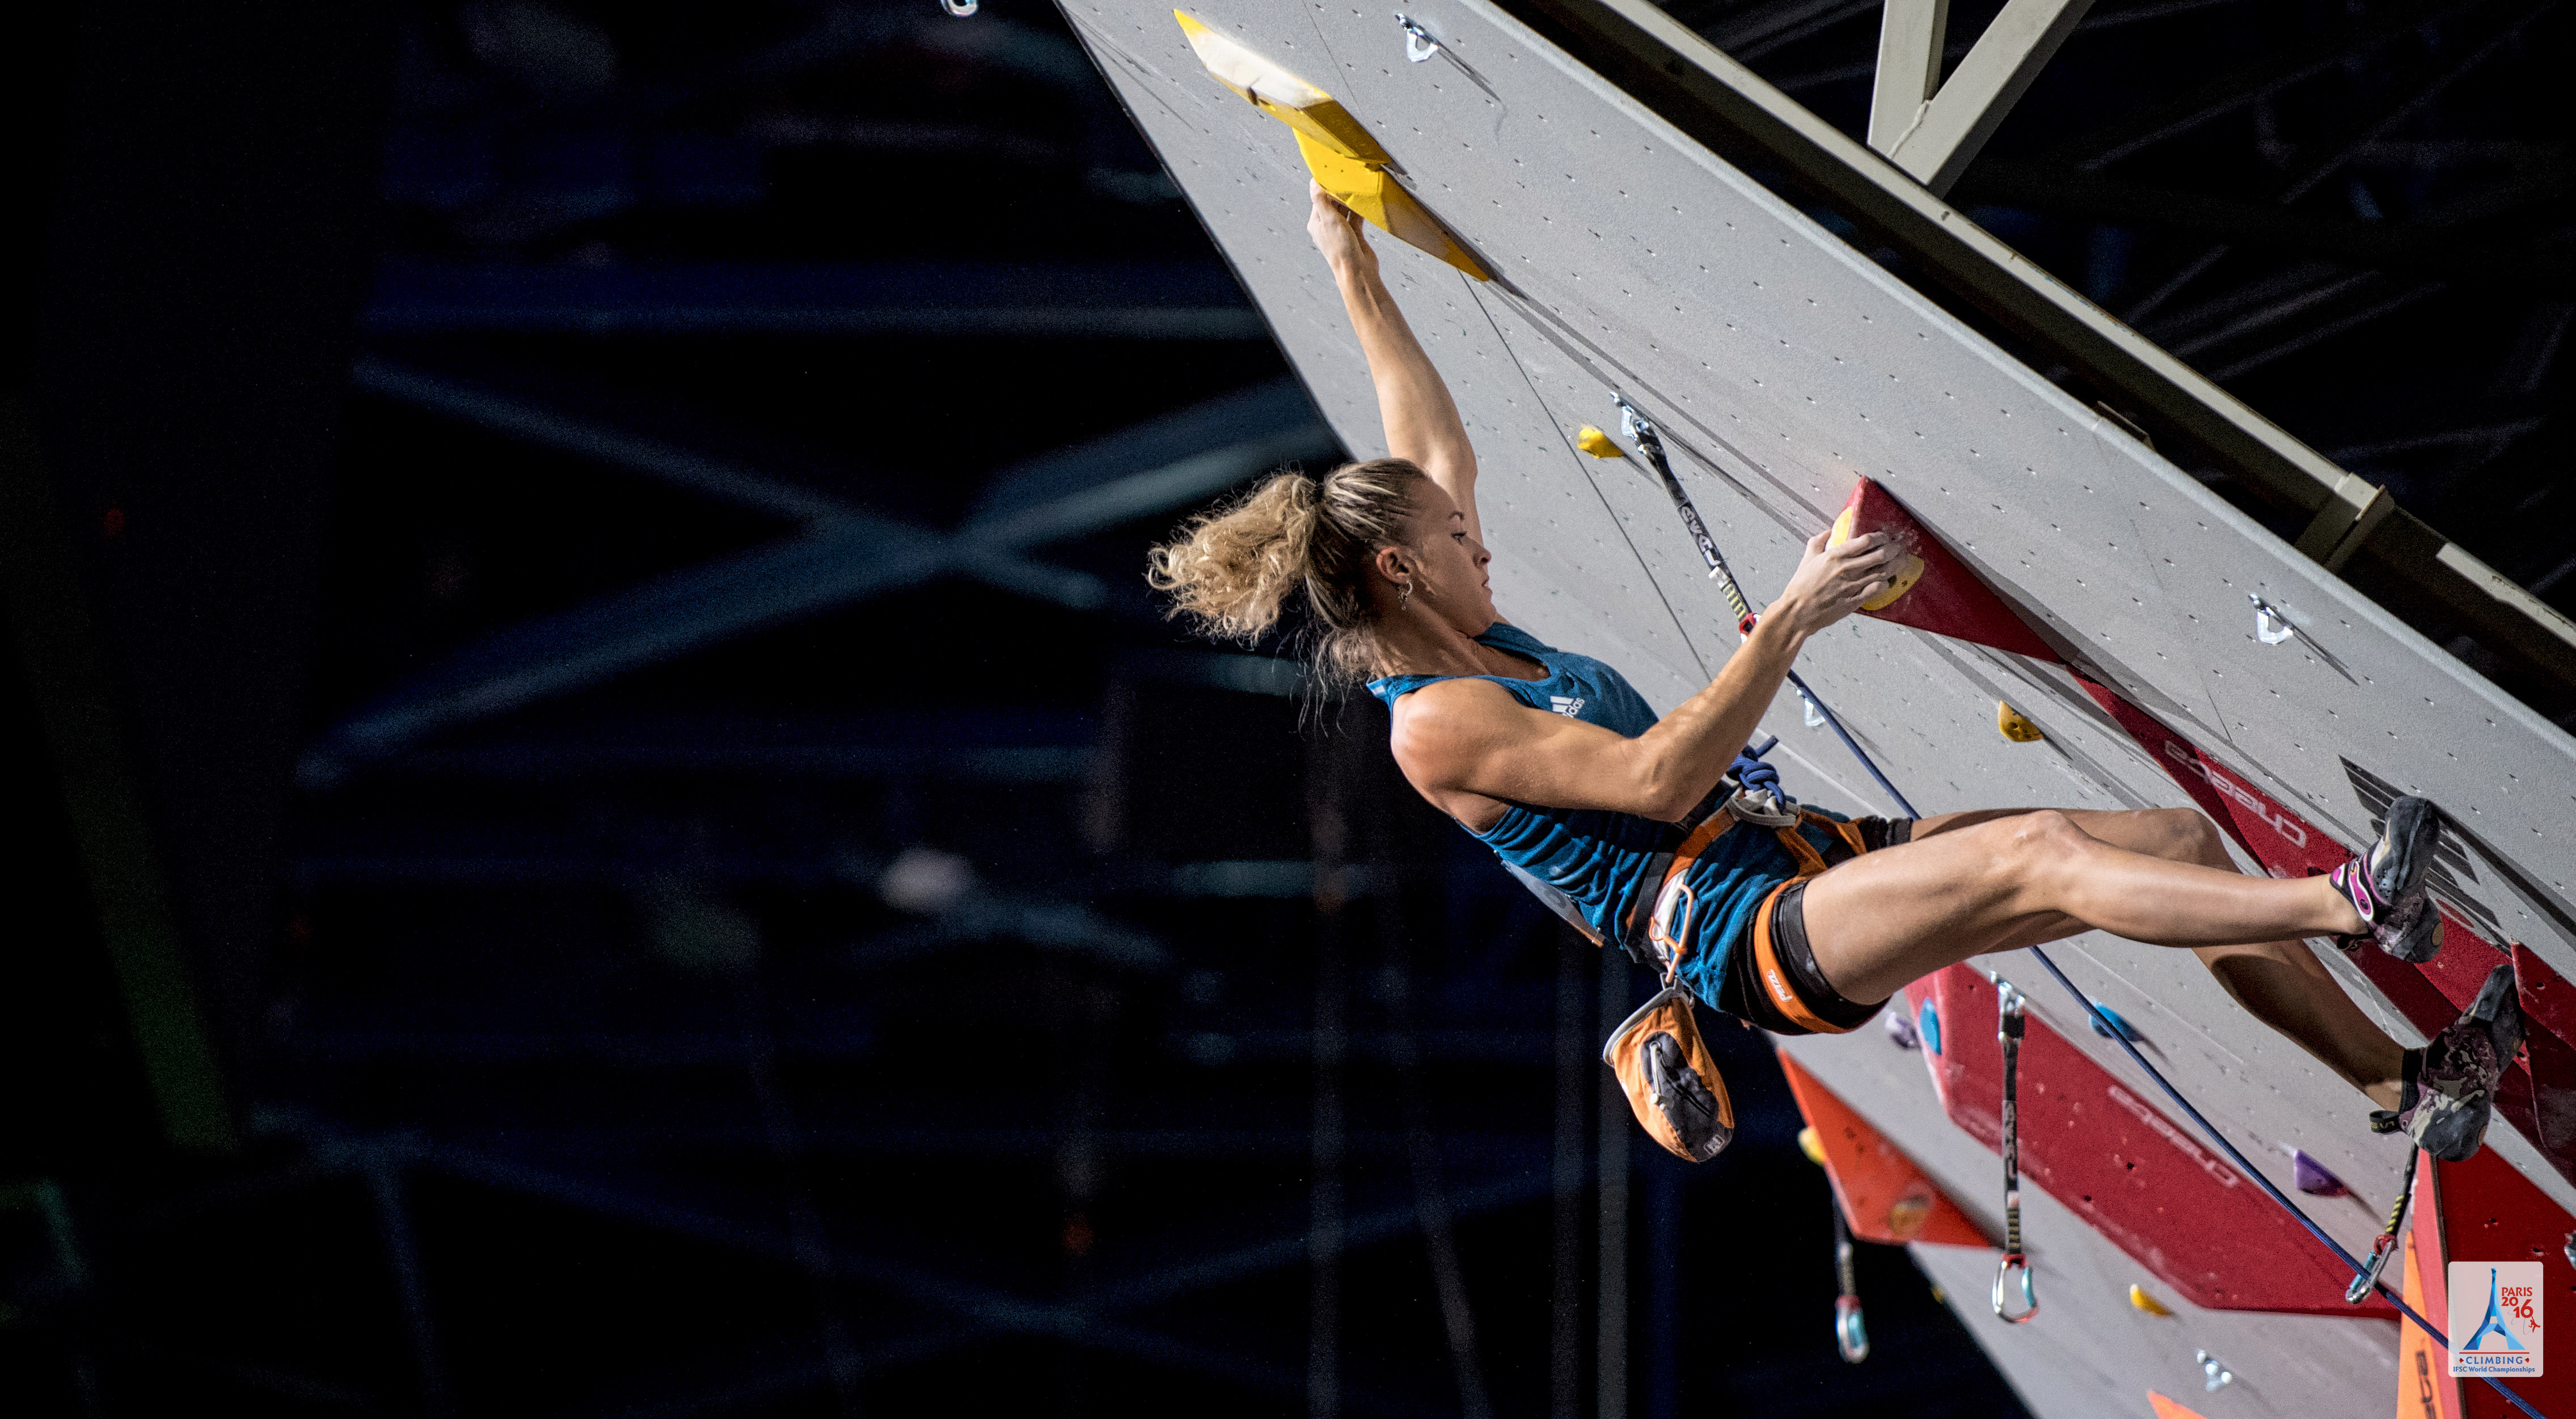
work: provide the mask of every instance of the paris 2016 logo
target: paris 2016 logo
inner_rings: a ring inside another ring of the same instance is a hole
[[[2486,1376],[2539,1376],[2543,1373],[2541,1262],[2451,1262],[2447,1270],[2451,1376],[2457,1377]]]

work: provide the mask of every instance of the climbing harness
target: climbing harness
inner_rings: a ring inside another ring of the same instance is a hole
[[[1846,1363],[1857,1365],[1867,1359],[1870,1349],[1861,1302],[1857,1289],[1853,1241],[1839,1196],[1831,1199],[1835,1232],[1835,1260],[1839,1289],[1835,1310],[1834,1328],[1838,1351]]]
[[[1991,1294],[1994,1315],[2012,1324],[2028,1323],[2038,1312],[2033,1276],[2022,1243],[2019,1184],[2017,1112],[2018,1056],[2026,1025],[2024,998],[2012,984],[1989,971],[1988,976],[1998,991],[1998,1036],[2002,1051],[2001,1154],[2004,1167],[2006,1238]],[[2016,1315],[2008,1308],[2008,1286],[2017,1271],[2022,1310]]]
[[[1620,938],[1634,959],[1657,970],[1663,989],[1613,1032],[1603,1051],[1645,1132],[1678,1157],[1697,1163],[1713,1157],[1732,1140],[1735,1121],[1723,1080],[1694,1023],[1695,997],[1678,972],[1690,952],[1697,904],[1688,871],[1717,840],[1740,825],[1772,832],[1800,866],[1792,881],[1805,881],[1826,870],[1826,859],[1801,833],[1809,826],[1835,834],[1854,856],[1870,849],[1861,827],[1785,802],[1772,789],[1747,787],[1742,779],[1759,776],[1738,769],[1720,786],[1723,794],[1671,852],[1647,870],[1656,890],[1638,899],[1643,921],[1631,917]],[[1792,1020],[1818,1033],[1841,1033],[1842,1028],[1814,1016],[1788,987],[1771,945],[1768,924],[1772,898],[1765,898],[1754,914],[1752,947],[1762,975],[1774,983],[1774,1001]]]
[[[2027,948],[2044,969],[2083,1006],[2091,1023],[2111,1032],[2108,1037],[2249,1178],[2323,1246],[2358,1274],[2368,1269],[2263,1174],[2171,1082],[2039,946]],[[1654,427],[1623,398],[1613,395],[1623,412],[1623,426],[1638,443],[1673,501],[1739,617],[1739,634],[1750,634],[1753,615],[1698,514],[1665,462],[1659,437],[1650,442],[1638,436],[1639,429],[1651,436]],[[1831,725],[1859,763],[1909,817],[1922,817],[1839,722],[1792,672],[1787,678],[1807,702]],[[2374,1274],[2369,1284],[2436,1346],[2448,1350],[2448,1337]],[[2528,1419],[2547,1419],[2538,1410],[2494,1376],[2482,1374],[2479,1378]],[[2017,1227],[2008,1238],[2006,1268],[2020,1252]],[[1997,1311],[2000,1316],[2004,1272],[1999,1270],[1996,1287]],[[2005,1116],[2011,1118],[2012,1104],[2008,1071]],[[2010,1188],[2007,1197],[2018,1196],[2016,1167]],[[2570,1259],[2576,1259],[2576,1233],[2569,1238]],[[2007,1035],[2008,1061],[2018,1052]],[[2007,1147],[2012,1148],[2013,1133],[2006,1124]]]
[[[2366,1264],[2357,1270],[2345,1293],[2346,1303],[2357,1305],[2362,1303],[2378,1285],[2381,1273],[2396,1253],[2419,1169],[2418,1149],[2410,1147],[2407,1159],[2405,1180],[2380,1234],[2374,1240],[2372,1253]]]

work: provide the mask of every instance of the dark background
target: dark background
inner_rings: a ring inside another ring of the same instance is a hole
[[[2018,1406],[1901,1251],[1861,1248],[1874,1358],[1834,1359],[1828,1196],[1764,1043],[1715,1020],[1743,1134],[1720,1162],[1682,1166],[1599,1112],[1598,1036],[1645,982],[1575,942],[1394,778],[1374,703],[1304,705],[1278,647],[1217,651],[1174,634],[1141,586],[1141,552],[1189,507],[1270,467],[1338,456],[1211,246],[1047,5],[1001,0],[954,21],[934,4],[457,4],[66,7],[27,15],[5,60],[16,147],[0,458],[11,656],[0,711],[14,837],[0,973],[0,1396],[11,1414],[816,1414],[963,1408],[1074,1414],[1217,1403],[1256,1413],[2006,1415]],[[1990,229],[2561,608],[2576,590],[2566,497],[2567,154],[2552,68],[2566,19],[2548,4],[2104,0],[1955,192]],[[1876,5],[1770,0],[1672,9],[1847,131],[1864,122]],[[1953,59],[1996,6],[1961,0]]]

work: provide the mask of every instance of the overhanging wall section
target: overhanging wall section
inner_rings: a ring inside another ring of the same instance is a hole
[[[1397,26],[1379,11],[1212,0],[1193,14],[1335,93],[1393,154],[1413,191],[1503,278],[1487,285],[1380,236],[1389,283],[1458,397],[1485,470],[1480,495],[1503,612],[1545,638],[1619,663],[1653,702],[1668,707],[1705,682],[1735,641],[1731,618],[1659,491],[1635,469],[1575,452],[1579,424],[1615,425],[1614,390],[1660,421],[1682,477],[1751,592],[1773,591],[1862,475],[1878,480],[2039,627],[2086,677],[2117,689],[2239,778],[2349,845],[2372,832],[2360,775],[2430,795],[2508,862],[2469,853],[2459,892],[2564,975],[2576,975],[2576,746],[2560,731],[1647,109],[1487,4],[1437,0],[1409,9],[1460,62],[1407,63]],[[2164,764],[2103,712],[2064,668],[1858,619],[1815,641],[1801,667],[1924,812],[2021,804],[2108,808],[2189,803]],[[1305,237],[1306,177],[1286,130],[1204,76],[1162,4],[1065,0],[1065,12],[1229,257],[1349,448],[1383,449],[1364,365],[1328,275]],[[2082,985],[2145,1029],[2178,1083],[2283,1186],[2297,1145],[2374,1200],[2394,1192],[2403,1149],[2361,1130],[2358,1096],[2235,1007],[2190,956],[2088,935],[2060,956]],[[1849,811],[1888,810],[1826,731],[1806,728],[1785,698],[1765,724],[1783,737],[1792,790]],[[2125,1059],[2035,991],[2039,1011],[2111,1071],[2145,1089]],[[2564,1205],[2576,1196],[2527,1142],[2498,1129],[2498,1151]],[[2047,742],[2008,744],[1993,728],[1997,698],[2037,719]],[[2321,1219],[2348,1246],[2366,1250],[2376,1220],[2357,1207]],[[2255,636],[2255,597],[2304,629],[2278,645]],[[2366,999],[2403,1038],[2414,1031],[2355,977]],[[1901,1101],[1845,1092],[1876,1118]]]

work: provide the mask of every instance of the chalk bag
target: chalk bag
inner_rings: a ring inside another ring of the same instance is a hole
[[[1703,1162],[1721,1152],[1733,1138],[1736,1119],[1722,1078],[1695,1025],[1693,995],[1677,983],[1665,988],[1625,1020],[1610,1036],[1602,1056],[1615,1072],[1642,1128],[1662,1146],[1685,1161]]]

